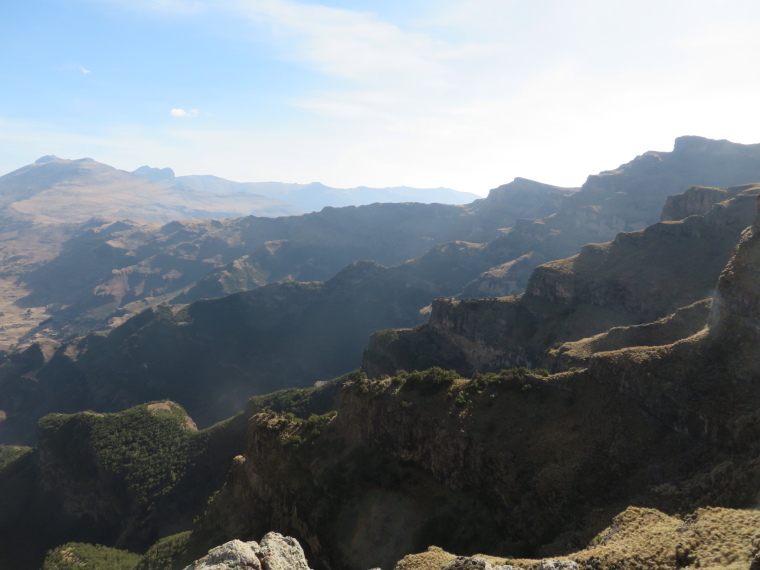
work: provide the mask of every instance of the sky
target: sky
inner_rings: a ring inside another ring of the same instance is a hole
[[[71,159],[88,157],[128,171],[143,165],[173,168],[178,175],[211,174],[238,181],[320,182],[335,187],[441,186],[482,194],[519,176],[562,186],[580,186],[587,175],[614,168],[649,150],[670,151],[677,136],[696,135],[748,144],[760,142],[760,1],[747,0],[37,0],[2,0],[0,10],[0,175],[49,154]]]

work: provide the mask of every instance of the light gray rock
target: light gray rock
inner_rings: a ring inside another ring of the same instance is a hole
[[[476,557],[465,557],[461,556],[440,565],[440,570],[491,570],[494,568],[484,558]]]
[[[210,550],[206,556],[188,566],[183,570],[310,570],[303,551],[297,540],[291,537],[284,537],[278,533],[270,532],[262,539],[260,544],[252,541],[247,543],[239,540],[234,540]]]
[[[568,560],[562,560],[550,559],[548,560],[542,560],[538,565],[538,570],[579,570],[579,566],[576,562]]]
[[[261,570],[262,566],[257,555],[260,549],[256,542],[245,542],[238,540],[233,540],[210,550],[207,555],[188,566],[184,570],[231,570],[244,569]]]
[[[296,539],[290,537],[286,537],[274,532],[269,532],[261,541],[259,557],[264,570],[310,570],[302,548]]]

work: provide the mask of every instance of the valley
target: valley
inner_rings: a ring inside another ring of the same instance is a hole
[[[0,237],[0,342],[0,532],[9,546],[0,549],[0,567],[39,568],[49,550],[69,542],[101,544],[114,556],[129,550],[131,568],[181,568],[231,539],[258,540],[271,530],[296,538],[317,570],[434,568],[458,554],[488,553],[494,567],[505,561],[529,570],[556,556],[593,570],[683,567],[703,560],[705,567],[747,566],[760,547],[744,535],[757,501],[760,314],[760,146],[681,136],[671,152],[648,151],[616,169],[589,176],[581,188],[562,188],[519,178],[466,205],[405,203],[336,207],[294,216],[180,220],[93,218],[51,220],[51,211],[32,210],[33,197],[18,201],[23,185],[0,181],[5,232]],[[716,558],[699,525],[720,525],[733,549]],[[644,535],[654,550],[644,558],[628,543]],[[109,168],[89,160],[75,167],[97,173],[102,184]],[[167,173],[144,171],[168,194]],[[675,528],[692,542],[673,540]],[[40,162],[50,170],[62,160]]]

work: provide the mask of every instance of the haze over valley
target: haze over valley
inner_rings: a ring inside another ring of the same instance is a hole
[[[0,270],[0,570],[760,570],[760,115],[757,111],[760,3],[743,0],[671,0],[664,2],[449,0],[41,0],[0,3]]]
[[[93,553],[74,544],[48,554],[48,566],[59,556],[131,556],[133,567],[181,567],[210,548],[233,538],[252,540],[272,530],[297,536],[317,566],[352,568],[366,561],[386,567],[434,543],[448,549],[546,556],[571,553],[581,562],[587,541],[632,503],[662,510],[749,506],[752,500],[732,478],[709,494],[699,481],[712,476],[728,458],[723,438],[746,437],[733,429],[709,431],[729,414],[751,414],[757,365],[754,353],[755,232],[760,181],[760,147],[690,136],[677,139],[672,151],[649,151],[614,169],[590,176],[580,188],[564,188],[518,178],[463,206],[412,202],[349,206],[290,216],[176,220],[161,224],[104,215],[83,220],[95,198],[128,183],[156,190],[145,216],[152,216],[185,187],[132,175],[89,160],[46,159],[0,178],[5,197],[2,269],[6,285],[5,335],[15,344],[1,352],[0,381],[3,509],[0,530],[21,546],[3,550],[3,564],[35,568],[50,548],[71,541],[115,547]],[[390,492],[406,521],[346,542],[341,529],[355,516],[396,517],[382,505]],[[751,439],[729,455],[741,481],[754,476]],[[37,195],[49,206],[59,191],[70,206],[55,215],[31,208]],[[495,470],[462,469],[460,452],[498,466]],[[742,384],[740,395],[722,390],[718,377]],[[596,453],[603,449],[614,450],[602,470]],[[494,435],[496,417],[514,418]],[[548,468],[564,475],[537,483]],[[118,459],[126,445],[138,462]],[[477,535],[460,534],[462,525],[480,529]],[[504,511],[523,523],[505,525]],[[489,500],[489,489],[501,489],[498,501]],[[216,498],[204,509],[204,497],[217,490]],[[451,429],[477,438],[460,441]],[[572,438],[556,437],[571,424]],[[562,488],[564,502],[549,500]],[[70,202],[77,193],[94,199]],[[445,439],[427,433],[435,425]],[[434,467],[444,457],[451,467]]]

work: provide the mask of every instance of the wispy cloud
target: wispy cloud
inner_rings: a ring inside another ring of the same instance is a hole
[[[79,64],[69,64],[62,67],[63,70],[78,71],[85,75],[91,73],[91,70],[87,69],[81,65]]]
[[[192,118],[196,117],[199,113],[198,109],[191,109],[187,111],[181,108],[175,108],[170,111],[171,116],[181,118]]]
[[[248,121],[246,108],[233,109],[238,120],[232,125],[210,120],[178,120],[202,116],[197,109],[170,108],[172,130],[161,134],[149,129],[130,136],[137,149],[143,136],[157,150],[156,136],[164,142],[160,149],[166,163],[179,171],[209,172],[237,179],[319,180],[334,186],[414,184],[421,186],[447,186],[481,192],[519,175],[563,185],[580,184],[587,174],[614,167],[647,149],[669,150],[675,137],[686,133],[758,143],[760,113],[755,112],[760,72],[753,59],[760,48],[760,4],[753,0],[641,0],[635,3],[610,3],[603,0],[544,0],[530,4],[519,0],[439,0],[412,4],[426,7],[427,13],[415,12],[415,19],[385,19],[376,14],[292,0],[90,0],[112,3],[185,24],[189,18],[213,14],[216,24],[234,17],[236,33],[247,22],[252,53],[266,43],[265,58],[278,57],[322,75],[317,88],[288,92],[280,98],[309,113],[314,120],[295,123],[286,116],[277,128]],[[240,73],[255,73],[254,63],[241,63]],[[42,154],[77,155],[72,151],[46,149]],[[207,106],[198,95],[196,106]]]

